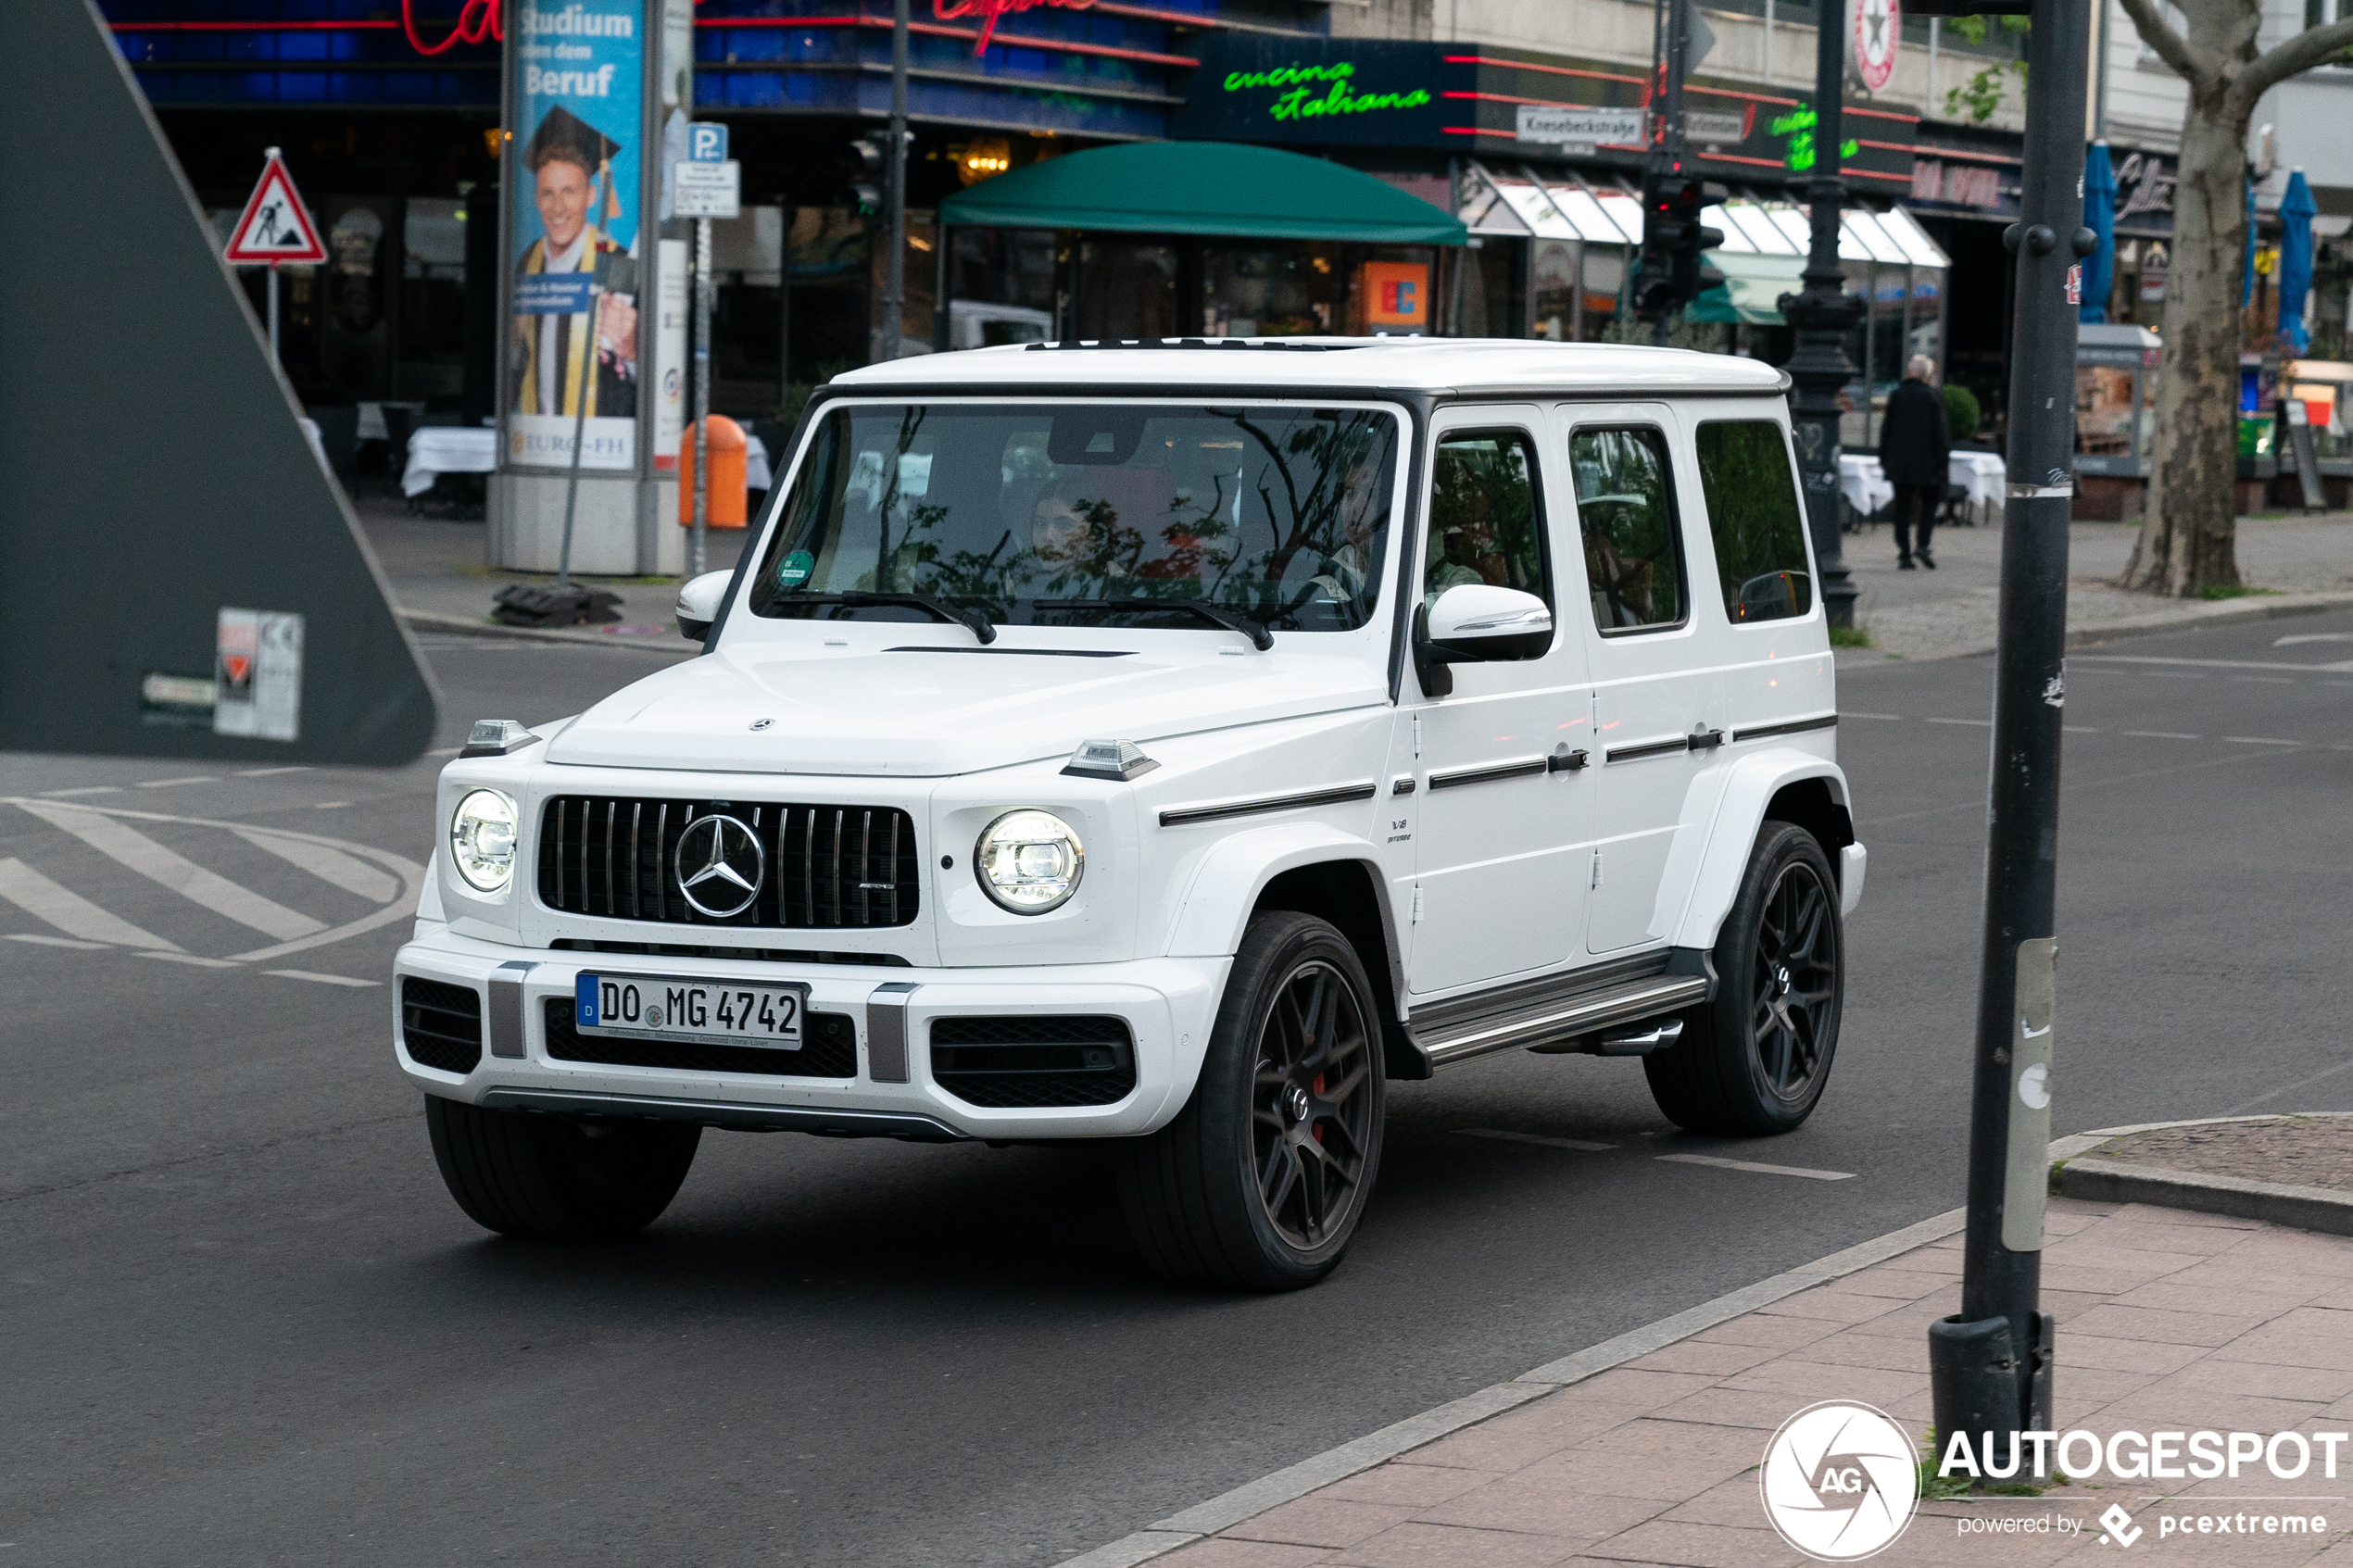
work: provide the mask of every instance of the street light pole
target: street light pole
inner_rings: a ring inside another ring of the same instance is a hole
[[[2056,958],[2055,909],[2069,521],[2072,507],[2073,403],[2081,265],[2097,239],[2081,221],[2090,17],[2085,0],[2032,0],[2020,219],[2004,236],[2016,260],[2007,483],[1999,607],[1983,939],[1973,1087],[1961,1312],[1930,1327],[1931,1393],[1941,1449],[1963,1434],[1982,1471],[1990,1456],[2009,1462],[2008,1435],[2051,1431],[2053,1338],[2050,1316],[2037,1310],[2048,1158]],[[2003,0],[2023,11],[2030,0]]]
[[[904,333],[904,267],[906,245],[906,198],[910,0],[894,0],[887,201],[889,230],[886,271],[885,335],[880,353],[884,360],[900,358]]]
[[[1839,480],[1840,395],[1855,371],[1843,349],[1845,333],[1856,318],[1859,303],[1846,295],[1839,247],[1843,186],[1840,172],[1845,38],[1834,20],[1842,7],[1818,6],[1812,172],[1806,186],[1811,244],[1801,293],[1780,296],[1779,308],[1795,332],[1794,349],[1786,368],[1793,383],[1793,425],[1826,616],[1832,627],[1852,627],[1856,592],[1843,561]]]

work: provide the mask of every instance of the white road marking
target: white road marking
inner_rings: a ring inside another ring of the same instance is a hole
[[[84,786],[81,787],[41,792],[44,797],[60,798],[111,793],[120,793],[120,786]]]
[[[326,809],[346,808],[352,803],[347,800],[335,800],[332,801],[319,802],[314,803],[314,809]]]
[[[432,757],[454,757],[464,748],[460,746],[426,751],[424,755]]]
[[[177,950],[178,945],[153,935],[103,909],[17,859],[0,859],[0,897],[71,936],[97,945],[120,945],[132,947]]]
[[[337,887],[378,904],[388,902],[399,893],[400,884],[392,876],[333,847],[306,839],[290,837],[264,830],[239,830],[238,836],[249,844],[297,866]]]
[[[2257,670],[2315,673],[2353,673],[2353,661],[2324,663],[2195,659],[2171,656],[2133,656],[2104,654],[2077,654],[2070,656],[2070,659],[2096,660],[2101,662],[2140,665],[2167,665],[2223,670]]]
[[[27,943],[84,950],[99,950],[107,947],[108,944],[79,940],[39,934],[6,934],[6,939]]]
[[[381,982],[297,970],[273,970],[261,972],[273,976],[356,988],[372,988],[380,985]]]
[[[2076,725],[2062,725],[2064,733],[2085,734],[2096,734],[2103,732],[2097,727]]]
[[[141,781],[136,787],[153,789],[197,784],[220,782],[218,775],[194,775],[157,780]]]
[[[2164,738],[2192,740],[2201,739],[2199,735],[2194,734],[2175,732],[2124,731],[2123,735],[2140,738]]]
[[[146,951],[136,956],[165,960],[196,966],[222,969],[240,967],[233,961],[178,952]]]
[[[2234,676],[2228,679],[2239,684],[2296,684],[2292,678],[2281,676]]]
[[[1763,1163],[1695,1154],[1671,1154],[1655,1157],[1662,1161],[1699,1165],[1751,1173],[1789,1176],[1825,1181],[1851,1180],[1856,1173]]]
[[[1905,716],[1890,714],[1843,711],[1839,715],[1843,719],[1851,719],[1879,721],[1900,721]]]
[[[199,866],[124,823],[94,809],[26,802],[20,808],[73,835],[120,863],[227,919],[283,940],[305,937],[326,929],[326,923],[294,910]]]
[[[311,767],[305,765],[296,765],[238,771],[236,776],[248,778],[271,776],[288,773],[313,771]]]
[[[1934,724],[1982,727],[1990,727],[1993,721],[1987,720],[1951,718],[1929,718],[1924,721]]]
[[[1584,1151],[1604,1151],[1617,1147],[1611,1144],[1583,1140],[1530,1135],[1503,1130],[1480,1128],[1456,1129],[1460,1135],[1497,1140],[1529,1143]]]
[[[2294,740],[2233,735],[2222,737],[2227,742],[2258,745],[2284,746],[2302,746],[2305,743]]]
[[[2277,647],[2302,644],[2337,642],[2353,642],[2353,633],[2334,633],[2288,635],[2276,639],[2271,646]]]

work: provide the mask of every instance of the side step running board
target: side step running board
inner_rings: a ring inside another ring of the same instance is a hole
[[[1655,1018],[1705,1001],[1711,989],[1708,978],[1696,974],[1655,974],[1573,999],[1554,998],[1504,1014],[1408,1030],[1434,1069],[1500,1051],[1544,1045],[1622,1024]]]

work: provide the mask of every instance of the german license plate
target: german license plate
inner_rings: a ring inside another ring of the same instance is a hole
[[[665,1040],[695,1040],[788,1050],[801,1048],[809,987],[799,985],[753,984],[646,975],[583,972],[575,980],[575,1027],[601,1036]]]

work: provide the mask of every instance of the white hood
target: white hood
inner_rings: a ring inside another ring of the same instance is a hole
[[[1198,653],[1148,646],[1113,659],[1010,651],[1002,638],[991,651],[893,651],[754,644],[686,660],[608,696],[567,727],[549,747],[547,760],[564,764],[770,773],[943,776],[1067,756],[1085,739],[1151,739],[1351,709],[1387,701],[1386,674],[1357,647],[1325,655],[1286,650],[1221,657],[1212,638],[1189,638]],[[1135,640],[1139,645],[1175,643],[1178,634]]]

